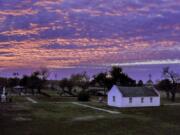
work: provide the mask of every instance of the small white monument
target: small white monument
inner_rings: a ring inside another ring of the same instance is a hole
[[[6,91],[5,87],[3,87],[3,91],[1,97],[1,102],[6,102]]]

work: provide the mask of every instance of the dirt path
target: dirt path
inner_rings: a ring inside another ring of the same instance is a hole
[[[29,97],[26,97],[26,99],[32,103],[37,104],[35,103],[39,103],[33,99]]]
[[[169,106],[180,106],[180,103],[167,103],[165,104],[162,105]]]
[[[78,105],[84,107],[91,108],[92,109],[101,111],[113,114],[119,114],[121,112],[113,111],[109,110],[100,108],[87,105],[80,103],[76,102],[72,102],[73,104]]]

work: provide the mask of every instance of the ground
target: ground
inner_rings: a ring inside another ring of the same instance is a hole
[[[37,96],[31,98],[39,102],[35,104],[30,102],[24,97],[17,96],[13,98],[14,103],[8,103],[0,104],[0,135],[65,135],[179,135],[180,133],[180,106],[164,106],[152,108],[144,108],[122,109],[109,107],[102,103],[98,103],[93,101],[89,102],[81,103],[91,106],[114,111],[121,112],[118,114],[113,114],[106,112],[100,111],[90,108],[88,108],[74,104],[72,103],[77,102],[75,98],[51,98],[49,99]]]

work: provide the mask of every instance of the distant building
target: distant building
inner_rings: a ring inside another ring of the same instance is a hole
[[[153,87],[120,87],[116,85],[114,85],[110,90],[108,93],[108,104],[109,106],[120,107],[145,107],[156,106],[160,106],[160,95],[158,91]]]
[[[153,87],[154,84],[151,78],[153,77],[151,76],[153,75],[149,74],[149,79],[146,83],[146,86],[149,87]]]
[[[22,86],[16,85],[18,86],[13,87],[14,92],[16,92],[20,94],[24,92],[25,88]]]
[[[152,80],[149,80],[146,82],[146,86],[150,87],[154,85],[154,84]]]
[[[105,96],[107,92],[107,88],[98,86],[93,86],[95,87],[91,86],[88,88],[89,93],[93,94],[91,95],[100,96]]]

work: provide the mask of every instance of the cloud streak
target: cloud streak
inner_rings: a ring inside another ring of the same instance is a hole
[[[168,59],[166,60],[157,60],[143,61],[137,62],[123,63],[117,63],[105,64],[105,66],[132,66],[147,65],[167,65],[171,64],[169,65],[174,64],[180,64],[180,60],[179,59],[171,60],[173,59]]]

